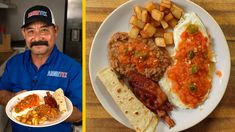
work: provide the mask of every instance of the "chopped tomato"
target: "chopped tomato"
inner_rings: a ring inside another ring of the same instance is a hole
[[[209,66],[211,62],[210,63],[209,53],[207,43],[208,39],[202,35],[203,34],[199,31],[191,33],[185,31],[181,35],[181,40],[182,40],[179,44],[178,49],[176,53],[176,64],[169,69],[167,73],[168,77],[173,81],[173,90],[179,97],[183,103],[191,107],[195,107],[200,103],[201,103],[204,98],[210,89],[211,87],[211,80],[209,74]],[[193,26],[191,30],[196,30]]]
[[[15,107],[15,112],[18,113],[28,108],[31,108],[35,106],[38,106],[40,101],[39,96],[35,94],[32,94],[27,96],[19,102]]]

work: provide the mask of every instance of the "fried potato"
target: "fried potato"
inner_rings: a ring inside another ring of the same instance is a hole
[[[156,9],[154,9],[151,11],[151,15],[153,19],[157,21],[161,21],[163,19],[164,15],[164,13]]]
[[[162,22],[160,22],[163,28],[166,29],[169,27],[168,23],[166,21],[162,20],[160,21]]]
[[[173,32],[165,32],[164,34],[164,38],[166,45],[170,45],[174,43],[173,36]]]
[[[155,38],[155,44],[160,47],[166,47],[166,44],[164,38]]]
[[[130,20],[130,24],[131,24],[141,29],[144,27],[144,23],[135,16],[132,16]]]
[[[146,7],[147,11],[151,12],[153,9],[157,9],[158,7],[156,6],[158,5],[152,2],[148,2],[145,4],[145,9]]]
[[[142,10],[140,6],[135,6],[134,9],[135,14],[140,21],[142,18]]]
[[[141,15],[141,21],[145,23],[147,22],[149,16],[148,15],[148,11],[145,9],[143,9]]]
[[[136,38],[139,34],[143,38],[151,38],[151,37],[155,39],[155,43],[160,47],[167,47],[165,46],[174,44],[173,37],[173,33],[171,32],[166,32],[166,30],[174,28],[178,23],[179,20],[182,16],[184,12],[182,8],[181,8],[175,4],[170,0],[161,0],[160,4],[155,3],[150,1],[145,3],[144,7],[138,6],[134,6],[134,14],[129,21],[132,26],[132,27],[128,34],[131,38]]]
[[[150,24],[154,26],[155,27],[160,27],[161,25],[161,23],[157,21],[155,21],[152,17],[150,23]]]
[[[173,13],[168,13],[168,14],[164,16],[164,20],[167,22],[173,19],[175,17],[171,14]]]
[[[140,32],[141,37],[144,38],[149,38],[149,37],[148,33],[142,30]]]
[[[171,0],[161,0],[161,4],[162,3],[166,4],[171,5]]]
[[[177,25],[178,21],[178,20],[174,18],[169,21],[168,22],[169,25],[173,28]]]
[[[170,9],[168,8],[171,8],[171,4],[161,3],[160,2],[160,6]]]
[[[132,38],[136,38],[138,35],[140,31],[140,29],[134,26],[133,26],[129,32],[128,35]]]
[[[159,10],[162,12],[167,8],[161,5],[160,6]]]
[[[154,35],[155,39],[157,37],[163,37],[165,30],[161,27],[162,28],[157,28],[155,33]]]
[[[170,9],[172,13],[174,16],[175,17],[178,19],[180,19],[183,14],[183,9],[182,9],[174,4],[173,3]]]
[[[142,31],[146,33],[147,37],[152,37],[156,31],[156,28],[149,23],[147,23]]]

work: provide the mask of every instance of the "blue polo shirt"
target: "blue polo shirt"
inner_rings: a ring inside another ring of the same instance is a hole
[[[0,83],[0,90],[8,90],[12,92],[17,92],[23,90],[49,90],[54,91],[59,88],[63,89],[64,93],[71,101],[75,107],[82,111],[82,76],[81,65],[76,61],[72,59],[58,50],[56,46],[53,49],[51,54],[47,60],[45,64],[42,65],[39,69],[32,63],[31,56],[31,51],[27,50],[24,53],[18,54],[13,57],[7,62],[5,70],[1,78]],[[57,125],[52,126],[43,128],[35,128],[22,126],[12,122],[12,128],[13,132],[72,132],[72,124],[67,122],[63,122]]]

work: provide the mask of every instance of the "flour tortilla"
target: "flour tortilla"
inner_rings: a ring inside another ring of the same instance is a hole
[[[155,129],[158,122],[158,119],[154,113],[152,112],[139,101],[132,92],[124,83],[120,83],[117,76],[113,71],[111,68],[106,68],[100,71],[99,71],[97,75],[108,91],[123,113],[128,119],[134,128],[137,132],[153,132]]]
[[[67,109],[67,105],[66,105],[64,93],[62,89],[60,88],[56,90],[52,96],[54,96],[52,97],[56,100],[58,107],[59,105],[59,110],[62,112],[67,112],[68,110]]]

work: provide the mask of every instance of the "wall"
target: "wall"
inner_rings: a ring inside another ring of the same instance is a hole
[[[26,10],[30,7],[37,4],[44,5],[48,6],[53,12],[55,19],[57,25],[59,25],[59,33],[57,41],[57,45],[60,50],[63,51],[63,42],[64,28],[64,24],[65,6],[65,1],[67,0],[42,0],[38,1],[26,0],[11,0],[11,3],[17,5],[17,8],[11,9],[7,9],[6,26],[8,28],[8,32],[12,35],[12,40],[23,40],[23,38],[20,31],[23,21],[23,15],[25,11]]]

